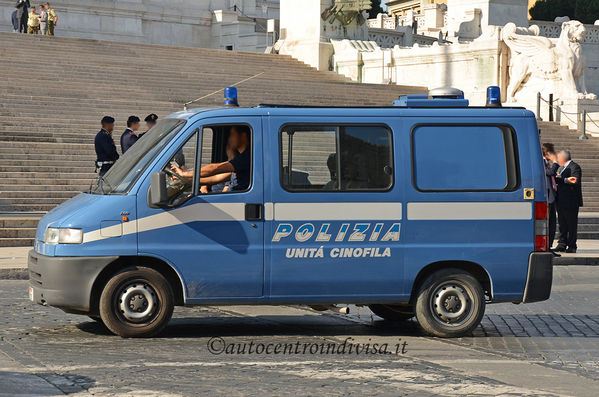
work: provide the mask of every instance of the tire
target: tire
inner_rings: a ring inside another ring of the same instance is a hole
[[[410,319],[414,316],[413,308],[408,306],[396,305],[373,304],[368,306],[372,312],[383,319],[388,321],[399,322],[406,321]]]
[[[123,270],[113,276],[103,289],[100,299],[100,317],[108,329],[115,334],[124,337],[150,337],[158,334],[164,329],[172,316],[174,305],[174,297],[172,289],[167,280],[158,271],[145,267],[132,267]],[[130,302],[126,306],[124,302]]]
[[[479,324],[483,317],[485,309],[485,296],[482,286],[471,274],[459,269],[450,268],[438,271],[429,276],[423,283],[419,290],[416,303],[416,317],[422,329],[430,335],[447,338],[464,336],[471,333]]]

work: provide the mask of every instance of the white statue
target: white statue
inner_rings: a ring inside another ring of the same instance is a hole
[[[581,53],[581,41],[587,32],[584,26],[580,21],[567,21],[562,24],[562,31],[559,39],[550,39],[539,35],[540,30],[538,26],[534,25],[529,28],[517,28],[515,24],[509,23],[503,28],[502,39],[511,50],[510,73],[510,81],[507,94],[509,102],[516,102],[516,95],[520,90],[524,90],[535,81],[545,87],[550,86],[557,97],[564,99],[568,98],[597,99],[596,95],[587,92],[584,75],[585,65],[584,59]]]

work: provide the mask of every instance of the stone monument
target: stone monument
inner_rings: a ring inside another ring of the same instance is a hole
[[[491,26],[503,26],[510,22],[515,23],[517,26],[528,27],[528,0],[447,0],[447,24],[446,28],[450,36],[458,37],[462,39],[473,39],[478,37]]]
[[[212,0],[208,1],[188,0],[49,0],[59,17],[56,34],[62,36],[141,43],[199,47],[261,52],[267,47],[266,26],[268,18],[279,19],[279,5],[277,0]],[[14,10],[15,0],[0,0],[0,30],[9,31],[12,11]],[[43,2],[31,1],[32,6]]]
[[[568,21],[562,23],[561,35],[557,40],[539,36],[539,27],[534,25],[529,28],[518,28],[512,23],[507,24],[502,31],[502,39],[511,51],[509,70],[510,81],[507,90],[508,101],[515,102],[523,102],[518,98],[529,98],[539,93],[546,97],[551,93],[562,99],[597,99],[596,95],[587,93],[584,73],[585,67],[585,60],[581,52],[581,42],[587,32],[584,26],[580,21]]]
[[[280,0],[280,39],[274,48],[281,54],[288,54],[320,70],[332,70],[331,58],[333,54],[331,39],[367,40],[368,34],[367,17],[366,11],[371,8],[371,0],[301,0]]]

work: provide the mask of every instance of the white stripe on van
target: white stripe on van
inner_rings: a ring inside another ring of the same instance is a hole
[[[410,220],[528,220],[532,219],[533,213],[532,202],[428,202],[424,203],[407,203],[407,219]]]
[[[264,204],[264,219],[267,221],[272,221],[274,218],[274,206],[272,202],[268,202]]]
[[[387,220],[385,219],[400,220],[402,217],[402,204],[395,202],[370,202],[366,203],[332,202],[327,203],[274,203],[274,220],[279,221],[306,221],[329,220],[329,221],[340,220],[356,221],[361,220]]]
[[[149,231],[187,223],[202,221],[245,221],[245,203],[198,203],[192,205],[160,213],[146,217],[137,220],[137,229],[135,221],[123,222],[121,227],[121,224],[102,229],[98,229],[84,234],[83,242],[85,243],[105,239],[107,235],[114,235],[122,226],[122,235],[127,235],[139,232]]]

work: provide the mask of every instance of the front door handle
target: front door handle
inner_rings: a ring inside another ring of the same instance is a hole
[[[262,204],[246,204],[245,207],[245,217],[246,221],[261,221],[262,219]]]

